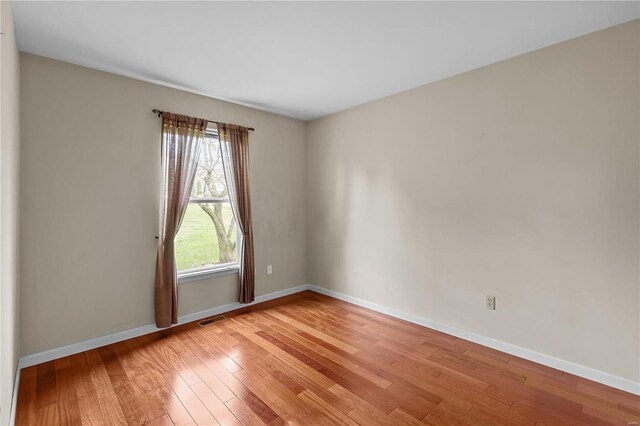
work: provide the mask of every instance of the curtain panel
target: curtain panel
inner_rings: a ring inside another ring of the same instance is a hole
[[[254,301],[255,295],[255,278],[254,247],[252,227],[249,181],[249,144],[248,129],[240,126],[222,123],[217,124],[220,143],[221,156],[227,184],[230,202],[239,230],[242,236],[240,249],[239,272],[239,303],[250,303]]]
[[[177,322],[178,309],[177,272],[174,251],[174,240],[178,232],[188,204],[197,168],[201,148],[207,126],[206,120],[165,112],[162,116],[162,142],[161,157],[162,181],[160,198],[159,227],[155,283],[155,316],[157,328],[169,327]]]

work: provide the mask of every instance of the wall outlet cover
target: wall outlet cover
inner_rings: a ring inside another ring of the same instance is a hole
[[[486,295],[486,308],[490,310],[495,310],[495,296]]]

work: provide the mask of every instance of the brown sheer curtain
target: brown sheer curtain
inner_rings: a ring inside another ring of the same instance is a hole
[[[249,148],[248,129],[240,126],[218,123],[221,154],[231,206],[241,235],[242,233],[240,267],[240,280],[239,303],[250,303],[254,301],[255,291],[255,276],[254,253],[249,184]]]
[[[168,327],[177,322],[177,275],[174,252],[174,239],[178,232],[187,207],[198,164],[198,160],[207,125],[206,120],[164,112],[162,123],[162,152],[161,156],[162,172],[162,180],[160,210],[160,216],[155,283],[155,317],[157,327]]]

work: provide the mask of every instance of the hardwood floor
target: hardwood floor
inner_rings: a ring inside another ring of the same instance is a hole
[[[557,425],[636,425],[640,420],[640,397],[606,386],[312,292],[305,292],[226,314],[227,319],[204,327],[192,323],[23,369],[21,375],[16,414],[16,425],[94,424],[209,425],[280,425],[284,423],[314,425],[422,425],[426,424],[487,425],[534,424]]]

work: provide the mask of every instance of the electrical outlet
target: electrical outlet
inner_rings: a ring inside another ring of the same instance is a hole
[[[486,295],[486,308],[490,310],[495,310],[496,307],[495,302],[495,296]]]
[[[272,266],[273,265],[267,265],[267,274],[270,275],[271,275],[273,271]]]

